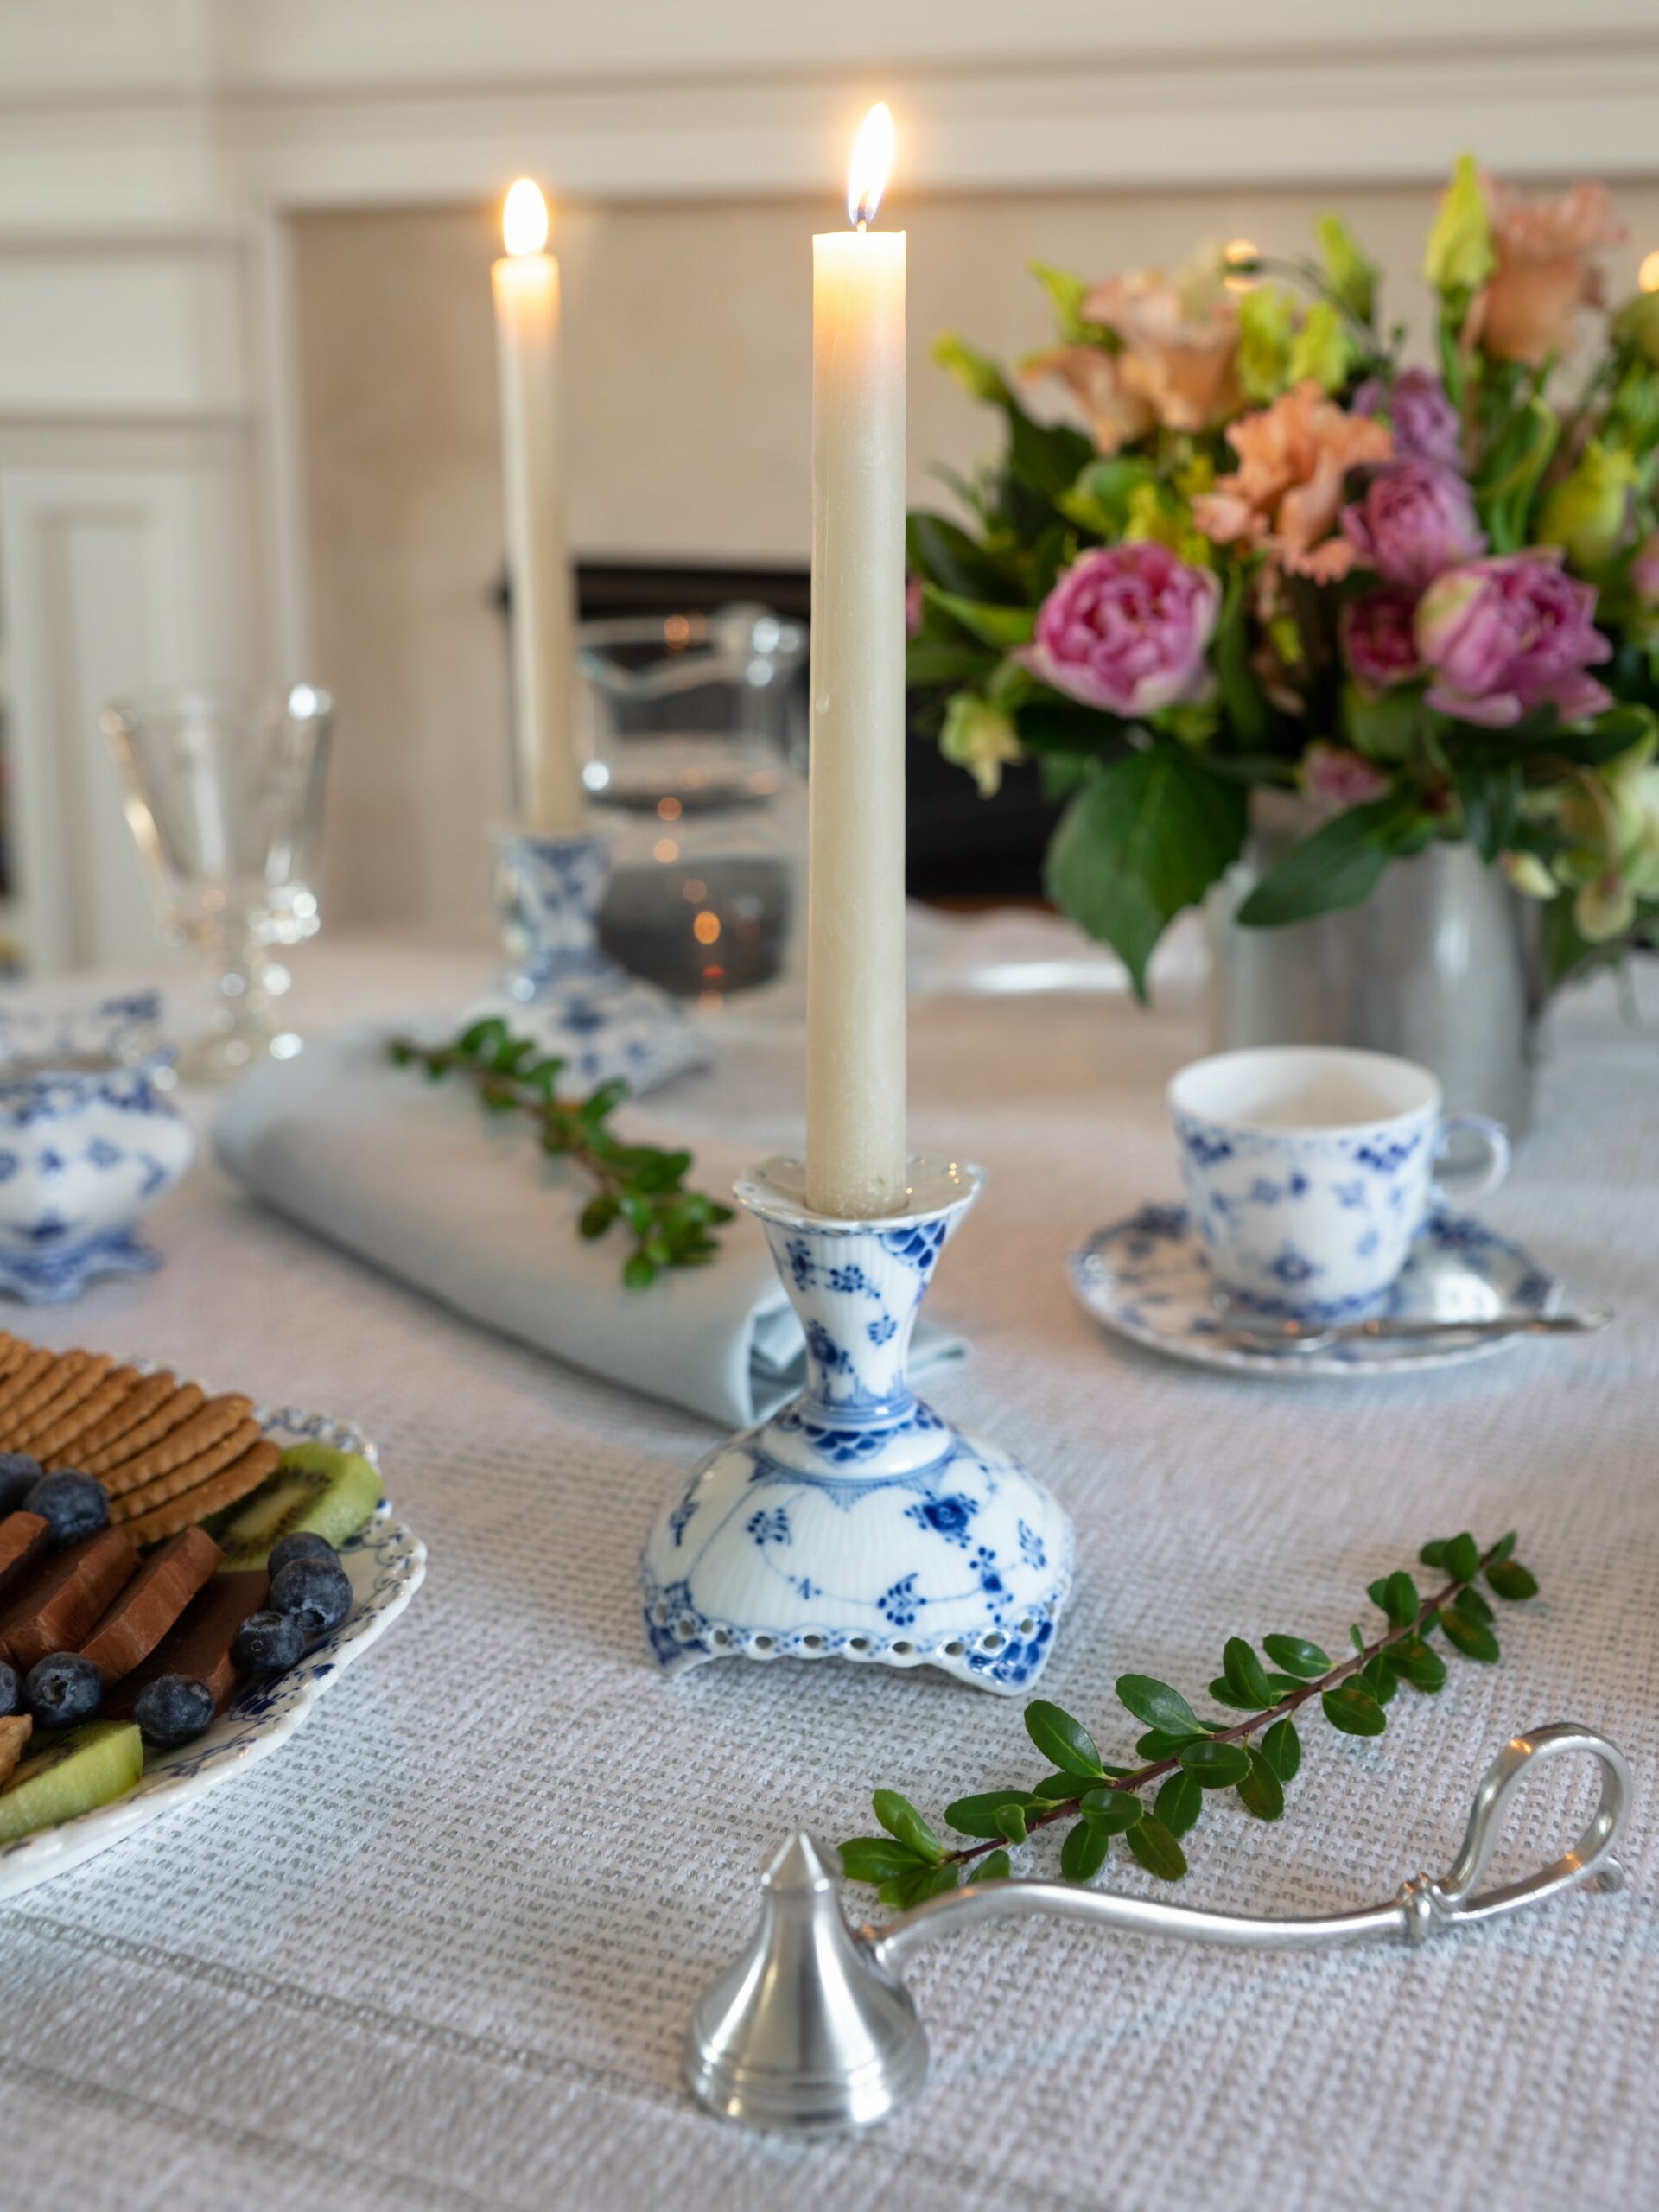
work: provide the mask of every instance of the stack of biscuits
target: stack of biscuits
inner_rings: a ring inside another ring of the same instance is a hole
[[[73,1468],[97,1478],[109,1493],[111,1518],[141,1548],[160,1542],[236,1503],[265,1480],[280,1463],[280,1447],[264,1439],[250,1399],[235,1392],[213,1396],[168,1370],[144,1373],[107,1355],[77,1350],[55,1354],[0,1331],[0,1452],[26,1452],[48,1471]]]

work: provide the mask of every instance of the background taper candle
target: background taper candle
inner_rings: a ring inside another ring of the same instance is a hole
[[[849,230],[814,238],[813,503],[806,1143],[807,1202],[816,1211],[845,1217],[878,1216],[899,1209],[906,1191],[905,744],[906,235],[868,230],[886,180],[893,124],[884,105],[868,117],[855,149],[849,194]]]
[[[574,590],[565,535],[559,355],[560,277],[558,262],[543,251],[548,226],[545,202],[533,181],[521,178],[510,191],[503,216],[507,253],[492,265],[500,376],[502,445],[508,561],[518,801],[523,826],[543,832],[576,831],[583,826],[584,802],[575,728]]]

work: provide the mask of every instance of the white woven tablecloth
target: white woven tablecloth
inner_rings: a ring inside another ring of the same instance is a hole
[[[1649,2205],[1659,2193],[1659,1942],[1652,1836],[1659,1664],[1659,976],[1638,979],[1649,1026],[1625,1026],[1605,989],[1564,1008],[1533,1135],[1490,1217],[1619,1313],[1612,1331],[1402,1383],[1276,1385],[1193,1372],[1105,1342],[1071,1301],[1061,1259],[1092,1226],[1176,1187],[1160,1085],[1203,1041],[1190,1011],[1144,1015],[1104,995],[931,999],[912,1014],[913,1139],[983,1160],[989,1186],[941,1269],[930,1310],[973,1338],[975,1362],[935,1392],[948,1412],[1026,1456],[1076,1517],[1080,1577],[1044,1688],[1119,1751],[1134,1732],[1109,1685],[1128,1667],[1202,1688],[1230,1632],[1292,1628],[1337,1648],[1368,1581],[1433,1534],[1517,1527],[1545,1599],[1506,1618],[1503,1664],[1463,1666],[1437,1701],[1402,1694],[1386,1738],[1362,1745],[1313,1725],[1285,1822],[1271,1829],[1215,1804],[1192,1840],[1187,1901],[1255,1910],[1324,1910],[1382,1897],[1454,1850],[1476,1776],[1512,1728],[1560,1717],[1602,1726],[1633,1754],[1640,1791],[1624,1895],[1584,1897],[1415,1951],[1244,1957],[1032,1924],[944,1946],[914,1967],[935,2071],[917,2103],[867,2140],[791,2150],[717,2127],[680,2092],[677,2052],[692,1999],[749,1931],[760,1863],[798,1820],[830,1840],[868,1830],[870,1785],[898,1785],[934,1814],[957,1791],[1037,1772],[1013,1703],[918,1673],[722,1663],[667,1688],[646,1669],[633,1592],[636,1549],[659,1496],[714,1432],[468,1326],[255,1207],[205,1164],[154,1218],[165,1268],[32,1318],[41,1339],[141,1351],[264,1397],[349,1414],[378,1438],[393,1494],[432,1549],[425,1592],[279,1757],[78,1872],[0,1909],[0,2207],[143,2212],[416,2206],[760,2208],[1170,2208]],[[296,960],[302,1023],[464,998],[482,971],[470,962],[323,944]],[[722,1073],[684,1090],[683,1126],[749,1134],[756,1157],[798,1135],[798,1065],[786,1039],[735,1023]],[[1546,1783],[1522,1807],[1510,1865],[1554,1855],[1580,1807]],[[1155,1887],[1124,1859],[1113,1881]]]

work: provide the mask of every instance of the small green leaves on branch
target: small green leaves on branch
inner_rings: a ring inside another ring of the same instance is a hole
[[[1068,1822],[1059,1863],[1066,1880],[1088,1882],[1105,1866],[1115,1837],[1149,1873],[1178,1881],[1188,1870],[1180,1840],[1198,1824],[1208,1800],[1230,1794],[1253,1819],[1278,1821],[1301,1764],[1302,1749],[1294,1716],[1313,1705],[1338,1733],[1362,1738],[1383,1735],[1399,1685],[1432,1696],[1447,1681],[1447,1661],[1428,1639],[1438,1630],[1459,1656],[1490,1664],[1500,1657],[1493,1608],[1477,1585],[1481,1578],[1498,1599],[1518,1603],[1538,1594],[1535,1577],[1513,1559],[1513,1533],[1483,1552],[1467,1532],[1424,1545],[1419,1562],[1448,1579],[1426,1598],[1403,1568],[1372,1581],[1367,1593],[1388,1625],[1370,1639],[1357,1624],[1348,1631],[1353,1656],[1335,1663],[1319,1644],[1278,1631],[1261,1637],[1261,1653],[1243,1636],[1228,1638],[1208,1694],[1217,1705],[1249,1716],[1239,1720],[1205,1719],[1174,1687],[1144,1674],[1123,1674],[1115,1684],[1118,1700],[1145,1731],[1136,1738],[1137,1768],[1107,1764],[1090,1732],[1054,1703],[1038,1699],[1026,1707],[1027,1733],[1054,1770],[1031,1785],[980,1790],[946,1805],[944,1821],[969,1844],[949,1850],[908,1799],[888,1789],[875,1791],[873,1808],[885,1834],[842,1845],[847,1878],[875,1885],[881,1903],[903,1910],[970,1882],[1007,1878],[1012,1872],[1007,1847],[1053,1823]],[[1155,1790],[1148,1808],[1140,1793]]]
[[[537,1123],[543,1153],[570,1160],[594,1185],[577,1224],[583,1239],[597,1239],[620,1222],[632,1241],[621,1275],[627,1288],[647,1288],[663,1268],[707,1265],[718,1249],[712,1229],[733,1218],[731,1208],[683,1185],[691,1154],[622,1142],[608,1128],[609,1117],[628,1094],[620,1079],[602,1084],[585,1097],[562,1097],[556,1088],[565,1065],[558,1058],[539,1057],[534,1042],[513,1036],[504,1020],[492,1016],[474,1023],[451,1045],[436,1047],[399,1037],[388,1048],[394,1065],[420,1067],[433,1082],[455,1072],[471,1078],[487,1112],[524,1114]]]

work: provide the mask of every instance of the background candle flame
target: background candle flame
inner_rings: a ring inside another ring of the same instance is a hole
[[[544,248],[549,232],[549,218],[545,199],[536,183],[529,178],[520,178],[512,187],[506,197],[503,215],[503,232],[507,254],[516,257],[538,253]]]
[[[893,126],[891,112],[885,102],[878,102],[869,110],[855,139],[849,170],[848,206],[849,221],[856,226],[873,221],[889,177],[893,146]]]

